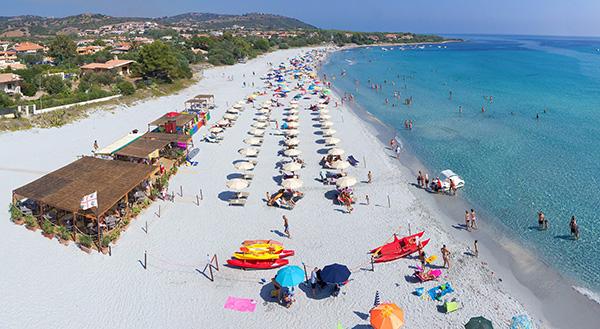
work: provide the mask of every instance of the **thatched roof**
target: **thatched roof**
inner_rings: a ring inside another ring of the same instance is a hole
[[[167,147],[170,143],[170,141],[160,140],[153,140],[149,139],[139,138],[113,153],[114,155],[124,156],[142,159],[150,159],[152,154],[155,153],[154,157],[158,156],[157,152]]]
[[[98,214],[101,215],[111,208],[122,198],[158,170],[156,166],[146,165],[123,161],[101,159],[90,157],[83,157],[63,167],[13,191],[15,195],[24,198],[28,198],[56,208],[72,212],[80,211],[80,202],[83,196],[98,191]]]
[[[183,113],[179,113],[175,116],[172,116],[168,113],[157,119],[155,120],[148,125],[157,126],[161,126],[166,123],[170,121],[175,121],[177,127],[183,126],[188,123],[192,121],[193,121],[196,116],[195,114]]]

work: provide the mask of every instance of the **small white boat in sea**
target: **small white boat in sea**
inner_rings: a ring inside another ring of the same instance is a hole
[[[456,188],[460,188],[464,187],[465,183],[465,181],[458,175],[451,170],[447,169],[440,172],[440,178],[449,189],[451,179],[453,181],[456,187]]]

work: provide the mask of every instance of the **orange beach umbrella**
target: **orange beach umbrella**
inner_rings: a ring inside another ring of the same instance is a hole
[[[399,308],[396,304],[390,303],[383,303],[373,308],[370,312],[370,322],[372,326],[376,329],[396,329],[401,328],[404,324],[404,315],[403,310]]]

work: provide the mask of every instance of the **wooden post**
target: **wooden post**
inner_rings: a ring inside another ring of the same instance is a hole
[[[217,271],[219,271],[219,266],[218,259],[216,254],[214,254],[213,258],[215,261]]]
[[[306,266],[307,265],[303,262],[302,262],[304,270],[305,278],[306,282],[310,281],[308,279],[307,273]]]
[[[200,200],[198,195],[196,195],[196,202],[199,207],[200,204]]]
[[[144,269],[147,270],[147,252],[145,249],[144,256]]]
[[[370,203],[369,197],[370,196],[366,195],[366,204],[369,205]]]
[[[391,208],[391,202],[390,197],[391,196],[387,195],[388,204],[388,208]]]
[[[412,235],[411,230],[411,225],[409,221],[408,226],[409,236]]]
[[[148,223],[146,219],[145,224],[145,233],[148,234]]]
[[[367,157],[363,156],[363,161],[364,167],[365,169],[367,165],[366,162],[366,158]]]
[[[203,192],[201,188],[200,191],[200,199],[203,200]]]
[[[182,185],[180,185],[180,196],[183,197],[183,194]]]
[[[371,271],[374,272],[374,258],[371,254],[371,261],[370,259],[371,265]]]
[[[159,203],[158,209],[158,213],[155,213],[159,219],[161,215],[161,206]]]

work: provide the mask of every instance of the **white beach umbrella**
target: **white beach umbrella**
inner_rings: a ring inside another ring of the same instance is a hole
[[[295,128],[299,127],[299,124],[296,122],[289,122],[288,125],[289,128]]]
[[[293,115],[298,115],[299,111],[296,109],[291,109],[293,110],[289,110],[287,113],[288,116]]]
[[[297,105],[298,103],[298,101],[294,99],[293,98],[290,102],[291,105]]]
[[[324,121],[321,123],[321,127],[328,128],[333,126],[333,123],[330,121]]]
[[[223,117],[224,119],[231,120],[235,120],[239,117],[237,115],[230,113],[226,113]]]
[[[252,127],[257,128],[265,128],[267,125],[268,124],[264,122],[260,122],[258,121],[253,124],[252,123]]]
[[[292,139],[288,139],[285,141],[285,145],[292,146],[298,145],[299,143],[299,139],[297,138],[290,138]]]
[[[254,118],[256,119],[253,120],[257,121],[264,122],[268,120],[269,118],[268,116],[264,115],[260,115]]]
[[[241,161],[234,164],[234,166],[236,169],[245,171],[254,169],[254,164],[250,162],[245,161]]]
[[[252,147],[247,147],[249,148],[243,148],[238,150],[238,153],[245,156],[254,156],[258,154],[259,152],[260,151],[256,148]]]
[[[336,130],[334,129],[326,129],[323,131],[323,135],[326,136],[331,136],[336,133]]]
[[[231,189],[237,191],[239,191],[248,187],[249,184],[247,180],[239,178],[235,178],[228,181],[227,180],[226,186]]]
[[[327,104],[326,104],[321,103],[316,106],[320,109],[325,109],[327,106]]]
[[[297,109],[299,107],[298,103],[291,103],[289,108],[292,109]]]
[[[284,130],[284,134],[287,136],[297,136],[299,134],[299,130],[297,129],[286,129],[288,130]]]
[[[262,139],[255,137],[252,137],[244,139],[244,143],[251,145],[260,145],[262,141]]]
[[[223,128],[219,127],[213,127],[208,130],[212,133],[218,133],[223,132]]]
[[[330,138],[326,138],[325,141],[326,145],[334,145],[339,143],[340,141],[340,139],[339,138],[331,137]]]
[[[321,120],[323,121],[331,119],[331,115],[325,114],[321,114],[320,117]]]
[[[293,172],[297,171],[301,169],[301,164],[300,164],[296,162],[289,162],[285,164],[284,164],[282,168],[284,171]]]
[[[302,180],[295,178],[291,178],[289,179],[283,180],[281,185],[286,189],[287,189],[295,190],[300,188],[304,185],[303,184]]]
[[[226,111],[227,113],[238,114],[239,112],[239,110],[234,108],[231,108]]]
[[[289,149],[284,151],[284,155],[288,156],[289,157],[294,157],[298,156],[303,153],[300,150],[296,149]]]
[[[319,114],[325,114],[329,113],[329,110],[325,109],[321,109],[319,112],[321,113]]]
[[[289,121],[297,121],[299,118],[299,116],[294,114],[295,115],[290,115],[285,118],[284,120]]]
[[[351,176],[345,176],[347,177],[342,177],[337,180],[336,182],[336,186],[339,188],[344,188],[353,186],[357,183],[357,179],[355,177]]]
[[[218,121],[217,120],[217,124],[223,126],[223,125],[227,125],[230,124],[230,121],[226,119],[222,119]]]
[[[331,164],[331,168],[340,170],[344,170],[350,167],[350,163],[347,161],[339,160],[341,161],[336,161]]]
[[[333,148],[329,150],[327,154],[330,155],[336,156],[340,156],[344,154],[346,152],[343,149],[339,148]]]
[[[265,130],[264,129],[252,128],[251,130],[250,128],[249,134],[256,136],[263,136],[265,132]]]
[[[234,103],[233,108],[238,110],[242,108],[243,104],[239,102],[235,104]]]
[[[259,110],[258,109],[258,113],[262,114],[266,114],[270,113],[270,110],[267,108],[263,108]]]

